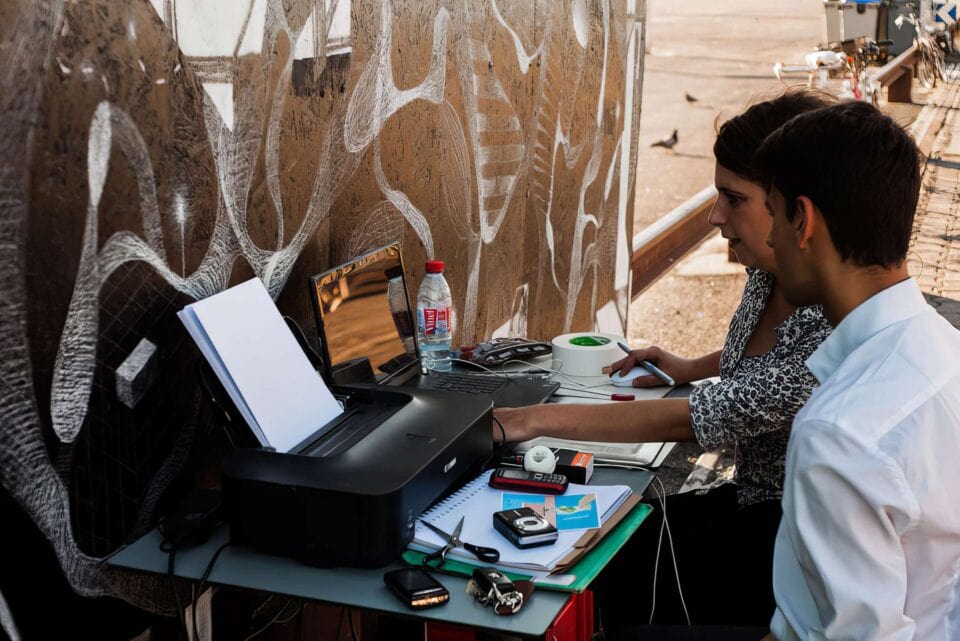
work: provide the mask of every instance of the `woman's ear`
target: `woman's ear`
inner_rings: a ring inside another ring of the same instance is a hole
[[[792,222],[795,240],[799,249],[807,249],[813,236],[817,229],[818,225],[816,209],[811,200],[805,196],[798,196],[795,205],[795,215]]]

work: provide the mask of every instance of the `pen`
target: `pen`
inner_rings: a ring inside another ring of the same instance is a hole
[[[647,360],[641,360],[640,364],[668,386],[675,386],[675,381],[670,376]],[[631,353],[630,347],[621,341],[617,341],[618,346],[627,354]]]

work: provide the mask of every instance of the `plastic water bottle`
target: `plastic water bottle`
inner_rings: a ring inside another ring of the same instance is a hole
[[[414,330],[405,291],[402,268],[398,266],[393,266],[385,272],[388,279],[387,290],[388,303],[394,323],[406,354],[415,355],[416,351],[414,340]]]
[[[450,351],[453,327],[452,310],[452,301],[449,287],[443,275],[444,262],[436,260],[427,260],[426,265],[426,274],[419,290],[417,300],[418,334],[421,362],[424,370],[443,371],[451,371]]]

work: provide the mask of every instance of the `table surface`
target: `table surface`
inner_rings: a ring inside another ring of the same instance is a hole
[[[490,608],[478,605],[465,592],[466,578],[447,575],[436,575],[450,592],[451,600],[444,606],[415,612],[405,607],[382,582],[384,571],[405,566],[398,562],[383,568],[369,569],[312,567],[291,559],[267,555],[240,546],[229,546],[221,554],[209,577],[209,583],[269,592],[304,599],[343,605],[431,621],[444,622],[524,636],[542,636],[570,597],[568,593],[539,589],[515,616],[496,616]],[[155,530],[113,554],[107,561],[112,566],[161,574],[167,571],[168,555],[159,549],[161,535]],[[174,570],[177,577],[199,580],[216,550],[229,539],[227,527],[221,527],[206,543],[178,551]],[[651,473],[637,470],[596,469],[591,484],[625,484],[641,495],[653,477]]]

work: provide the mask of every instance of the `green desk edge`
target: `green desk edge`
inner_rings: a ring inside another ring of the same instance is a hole
[[[616,553],[640,526],[652,510],[650,504],[640,503],[632,510],[592,549],[563,575],[572,575],[576,578],[570,584],[549,583],[547,579],[538,579],[535,584],[539,588],[560,591],[580,593],[584,591]],[[457,575],[470,576],[477,565],[448,558],[438,572]],[[425,553],[407,549],[402,556],[403,560],[410,565],[420,566]],[[501,568],[511,580],[528,580],[531,576]]]

